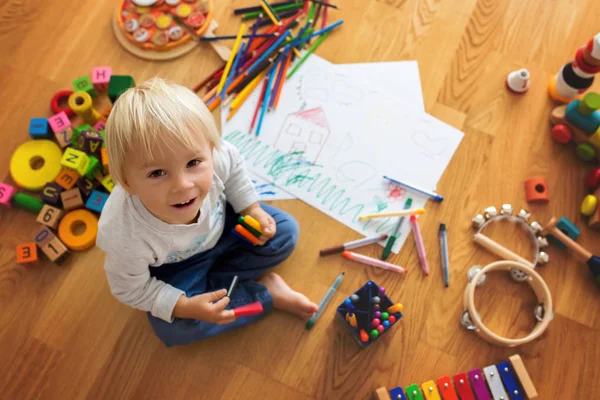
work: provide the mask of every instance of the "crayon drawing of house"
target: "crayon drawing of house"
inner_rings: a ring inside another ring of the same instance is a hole
[[[321,152],[330,134],[330,128],[327,123],[323,109],[319,107],[310,110],[300,111],[288,115],[284,122],[275,142],[274,147],[287,154],[296,152],[299,153],[299,158],[310,163],[316,163]]]

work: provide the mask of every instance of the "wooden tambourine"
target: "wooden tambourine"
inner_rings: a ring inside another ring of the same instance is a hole
[[[492,344],[502,346],[513,347],[528,343],[541,336],[548,326],[554,315],[551,294],[549,289],[542,277],[531,268],[520,262],[504,260],[491,263],[479,270],[472,278],[465,289],[463,305],[465,310],[461,317],[461,323],[465,328],[474,332],[483,339]],[[538,323],[530,334],[525,337],[517,339],[513,339],[505,338],[496,334],[486,327],[479,315],[475,307],[474,295],[477,284],[487,273],[495,271],[504,271],[508,272],[516,270],[528,277],[523,281],[530,284],[535,293],[538,300],[538,305],[534,311]]]
[[[167,60],[182,56],[198,46],[198,38],[204,35],[210,29],[213,15],[213,0],[119,0],[115,12],[112,25],[117,39],[124,48],[138,57],[151,60]]]

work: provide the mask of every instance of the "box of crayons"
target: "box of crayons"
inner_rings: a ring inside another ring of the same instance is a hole
[[[399,303],[394,303],[386,294],[385,289],[372,281],[369,281],[337,307],[336,315],[336,319],[342,323],[348,330],[355,341],[361,348],[365,348],[377,340],[394,326],[402,317],[403,305]]]

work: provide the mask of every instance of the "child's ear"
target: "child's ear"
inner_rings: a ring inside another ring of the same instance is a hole
[[[121,184],[122,187],[126,190],[129,195],[134,195],[135,193],[135,192],[127,182],[125,179]]]

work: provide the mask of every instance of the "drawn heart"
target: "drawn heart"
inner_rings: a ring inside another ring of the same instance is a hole
[[[415,144],[425,150],[428,155],[435,156],[439,156],[443,154],[447,149],[449,145],[448,140],[445,138],[436,137],[430,133],[423,131],[418,131],[412,134],[412,139]]]

